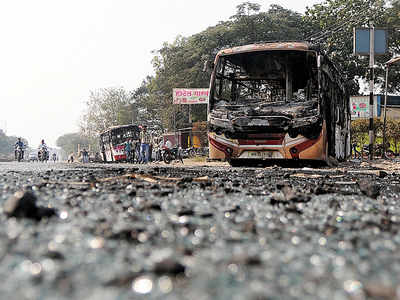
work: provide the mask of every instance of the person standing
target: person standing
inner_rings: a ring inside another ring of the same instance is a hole
[[[149,149],[149,160],[147,161],[152,162],[153,160],[152,156],[153,152],[154,136],[154,132],[152,131],[150,131],[149,136],[150,136]]]
[[[126,156],[126,160],[127,162],[131,162],[131,144],[130,140],[127,140],[125,143],[125,148],[124,148]]]
[[[149,146],[151,142],[151,138],[148,132],[147,131],[147,127],[148,126],[144,125],[141,132],[140,131],[141,149],[140,148],[141,156],[141,161],[144,163],[148,163],[149,161]]]
[[[356,160],[356,158],[360,158],[361,157],[361,153],[357,150],[357,143],[354,142],[352,145],[354,157]]]
[[[161,161],[162,159],[162,154],[161,156],[162,150],[162,137],[156,137],[154,141],[155,153],[155,160],[157,161]]]
[[[82,162],[84,163],[88,163],[89,161],[89,156],[88,151],[84,148],[82,152]]]

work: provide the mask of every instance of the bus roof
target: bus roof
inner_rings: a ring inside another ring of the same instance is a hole
[[[218,52],[217,57],[222,56],[242,53],[251,52],[263,51],[286,50],[295,50],[302,51],[315,50],[309,43],[301,41],[294,42],[272,42],[258,43],[240,46],[235,47],[222,50]]]

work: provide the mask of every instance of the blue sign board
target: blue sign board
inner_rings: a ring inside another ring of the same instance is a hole
[[[369,55],[370,51],[370,28],[354,28],[353,40],[354,54],[365,55]],[[387,53],[387,31],[384,29],[374,29],[374,45],[375,55],[381,55]]]

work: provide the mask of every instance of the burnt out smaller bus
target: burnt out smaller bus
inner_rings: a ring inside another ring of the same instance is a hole
[[[106,132],[101,133],[99,139],[100,147],[104,163],[105,162],[122,162],[127,161],[127,157],[125,151],[125,142],[131,142],[132,146],[132,152],[135,143],[139,141],[140,137],[140,128],[136,125],[121,125],[119,126],[114,126],[105,131]]]
[[[303,161],[324,162],[345,160],[350,154],[350,117],[349,96],[341,75],[335,65],[314,46],[306,42],[274,42],[254,44],[222,50],[216,56],[210,83],[210,92],[208,108],[208,120],[209,128],[208,135],[211,159],[226,159],[232,165],[249,165],[254,162],[284,162]]]

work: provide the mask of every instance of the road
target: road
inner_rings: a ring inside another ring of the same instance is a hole
[[[334,168],[283,168],[276,166],[265,168],[231,168],[225,164],[188,163],[169,166],[164,165],[33,163],[0,163],[0,279],[0,293],[3,299],[400,299],[400,245],[399,164],[380,161],[373,164],[354,161]]]

